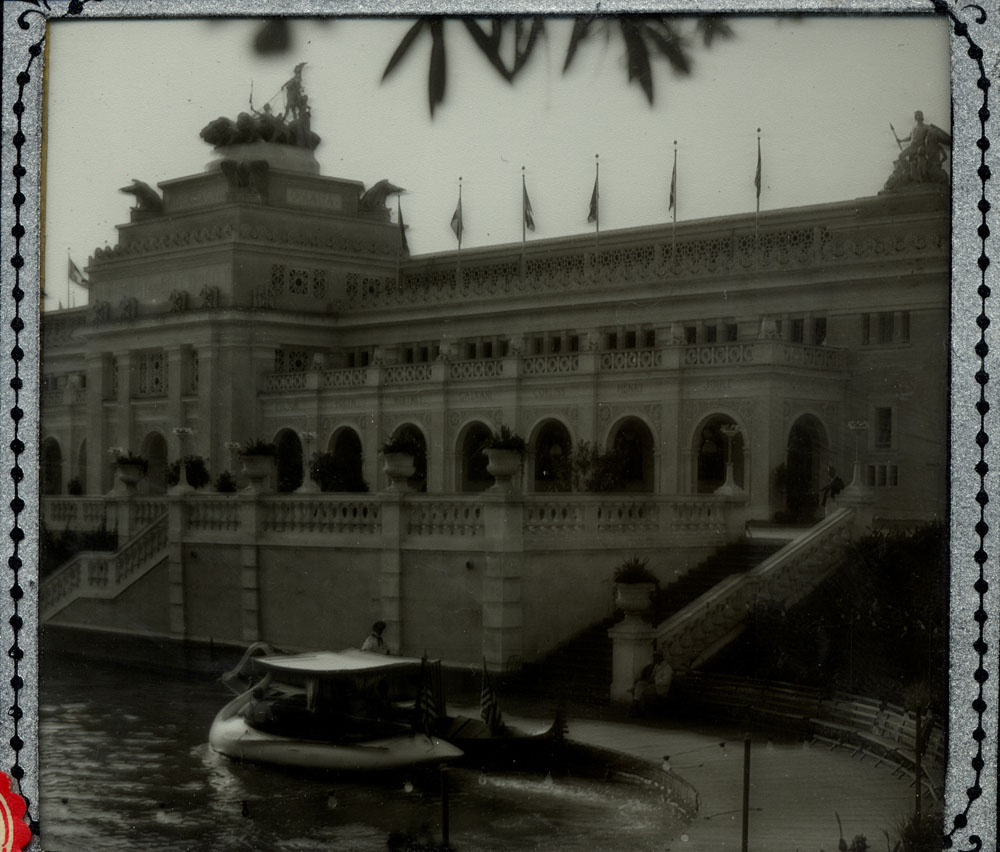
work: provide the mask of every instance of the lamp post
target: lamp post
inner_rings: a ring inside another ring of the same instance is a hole
[[[303,455],[303,480],[301,485],[296,489],[296,493],[316,493],[321,490],[319,485],[311,476],[311,447],[317,436],[316,431],[303,431],[299,433],[304,446]]]
[[[852,489],[858,489],[862,488],[860,463],[859,454],[860,440],[862,435],[868,428],[868,422],[864,420],[850,420],[847,425],[849,430],[853,432],[855,436],[855,455],[853,465],[853,469],[852,480],[849,487]]]
[[[733,455],[733,442],[736,436],[741,432],[739,424],[731,423],[720,426],[720,431],[727,441],[727,447],[726,476],[724,484],[713,492],[718,495],[729,496],[741,496],[745,491],[735,483]]]

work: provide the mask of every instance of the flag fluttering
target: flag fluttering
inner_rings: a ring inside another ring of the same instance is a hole
[[[461,248],[462,237],[464,229],[462,205],[462,187],[460,178],[459,187],[459,196],[457,205],[451,220],[451,228],[457,237],[459,248]]]
[[[504,726],[496,695],[493,689],[484,659],[483,668],[481,699],[481,717],[493,734],[499,732]]]
[[[420,686],[416,701],[417,719],[422,730],[428,735],[432,733],[436,727],[440,715],[437,704],[432,678],[432,671],[427,659],[421,659]]]
[[[400,198],[397,196],[398,227],[399,229],[402,253],[409,254],[408,244],[405,231],[406,226],[405,226],[401,209]]]
[[[70,281],[77,285],[85,288],[89,287],[89,281],[80,269],[70,257],[68,260],[68,276]]]
[[[522,174],[522,195],[523,221],[524,227],[534,232],[535,226],[532,207],[526,189],[524,182],[524,177]]]
[[[758,153],[755,177],[754,182],[756,190],[756,197],[758,209],[761,192],[762,172],[760,138],[758,128],[758,136],[757,141]]]
[[[599,176],[595,176],[595,181],[590,202],[588,215],[587,219],[588,223],[593,223],[598,221],[599,217]]]
[[[676,218],[676,209],[677,171],[677,155],[676,144],[675,142],[674,156],[674,160],[670,187],[668,211],[674,211],[675,216]]]

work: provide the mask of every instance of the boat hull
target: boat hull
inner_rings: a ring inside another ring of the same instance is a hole
[[[236,760],[302,768],[347,771],[373,771],[455,760],[464,754],[460,749],[440,739],[416,733],[354,743],[341,743],[307,740],[264,732],[250,726],[240,713],[249,701],[249,692],[229,703],[216,717],[209,732],[209,743],[213,750]]]

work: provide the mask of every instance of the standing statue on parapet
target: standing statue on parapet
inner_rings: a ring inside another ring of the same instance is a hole
[[[294,67],[293,77],[281,86],[285,93],[286,104],[283,119],[287,121],[290,114],[293,121],[300,118],[304,114],[307,103],[302,82],[302,69],[306,63],[302,62]]]
[[[894,164],[894,171],[883,188],[888,191],[895,191],[912,185],[927,184],[948,184],[949,177],[943,166],[948,156],[944,146],[951,146],[951,136],[933,124],[924,124],[924,116],[920,110],[914,113],[915,125],[910,134],[902,139],[895,137],[901,153]],[[904,148],[903,142],[910,143]]]

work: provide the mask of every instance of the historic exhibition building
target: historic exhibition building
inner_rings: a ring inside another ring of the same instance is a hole
[[[42,520],[49,530],[115,530],[117,550],[80,553],[42,582],[41,616],[51,623],[237,644],[259,637],[292,648],[354,645],[380,617],[393,650],[500,667],[536,659],[611,612],[613,568],[629,555],[645,556],[665,590],[713,551],[770,523],[802,532],[746,584],[711,590],[656,632],[654,639],[688,662],[702,658],[736,629],[734,601],[765,592],[791,600],[836,562],[837,547],[868,525],[906,526],[946,514],[949,280],[949,195],[936,151],[902,155],[887,188],[844,202],[655,226],[411,257],[385,203],[396,188],[321,175],[305,110],[289,122],[267,113],[214,122],[203,131],[217,158],[203,173],[131,188],[137,201],[114,246],[96,250],[89,262],[89,304],[42,317]],[[487,460],[483,447],[502,425],[525,439],[523,460],[506,474]],[[414,460],[398,472],[382,446],[395,437]],[[197,456],[210,481],[193,476],[172,462]],[[252,442],[263,453],[264,472],[253,471]],[[834,477],[847,487],[823,505]]]

